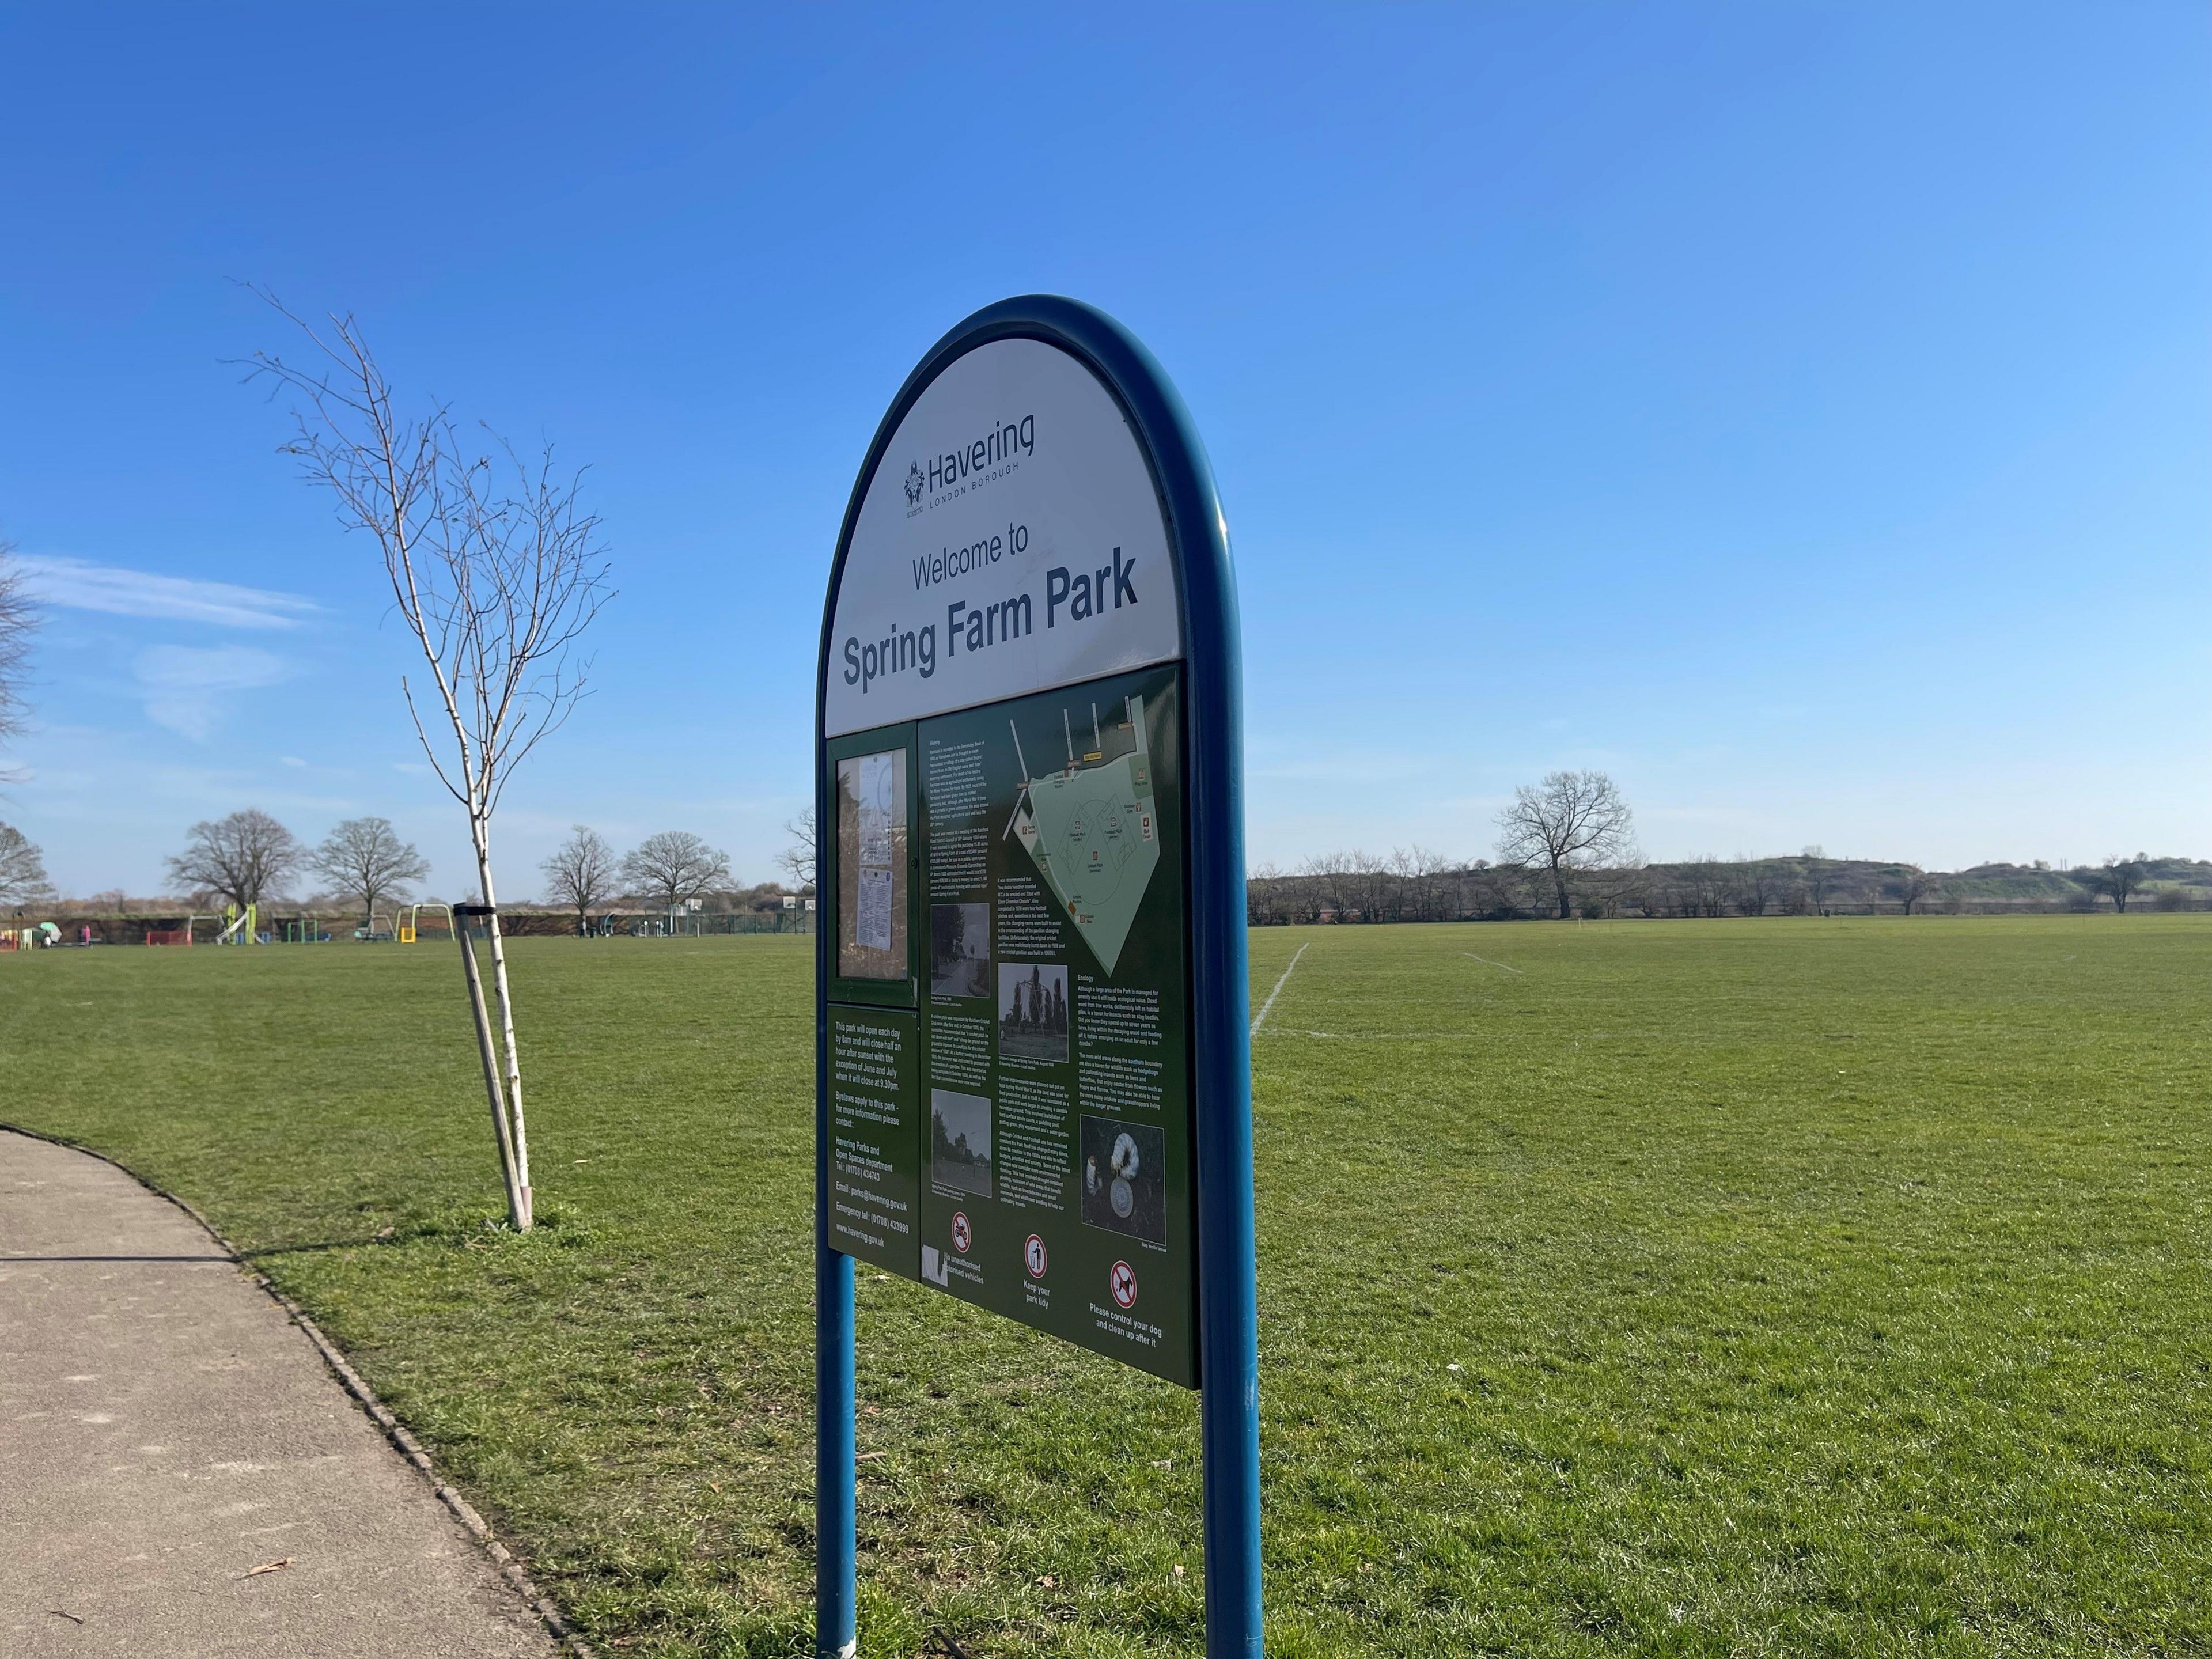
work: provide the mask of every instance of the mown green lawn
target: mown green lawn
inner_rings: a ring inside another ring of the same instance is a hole
[[[1255,1045],[1271,1648],[1279,1655],[2212,1653],[2212,918],[2128,917],[1301,929],[1254,937],[1255,1008],[1301,944],[1309,947]],[[503,1236],[485,1110],[451,946],[57,951],[0,960],[0,1031],[12,1084],[0,1119],[83,1141],[194,1202],[319,1318],[596,1641],[658,1656],[805,1652],[811,1567],[811,954],[805,940],[520,941],[514,951],[543,1229]],[[910,1285],[861,1276],[863,1652],[914,1656],[935,1625],[981,1656],[1202,1651],[1194,1398]]]

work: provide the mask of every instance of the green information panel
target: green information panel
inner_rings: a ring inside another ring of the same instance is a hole
[[[870,780],[890,780],[899,754],[919,781],[919,880],[896,925],[920,942],[910,956],[917,1014],[830,1002],[832,1239],[847,1253],[1188,1386],[1197,1383],[1192,1128],[1188,1049],[1179,666],[1170,664],[938,716],[840,744],[866,755]],[[894,926],[856,874],[836,875],[840,962],[876,961]],[[878,797],[840,787],[841,812],[874,823],[888,815],[892,784]],[[841,864],[871,839],[850,830],[835,842]],[[875,869],[902,866],[904,848],[880,851]]]
[[[1191,1165],[1185,998],[1176,668],[1135,672],[922,721],[919,732],[928,959],[922,1009],[928,1121],[921,1232],[921,1276],[963,1297],[1176,1380],[1194,1382]]]

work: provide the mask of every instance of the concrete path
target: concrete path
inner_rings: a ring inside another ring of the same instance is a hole
[[[313,1656],[313,1659],[550,1658],[556,1645],[484,1553],[332,1376],[308,1339],[186,1214],[98,1158],[0,1131],[0,1655],[210,1659],[215,1656]]]

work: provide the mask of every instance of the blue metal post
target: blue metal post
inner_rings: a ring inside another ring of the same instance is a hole
[[[1204,966],[1194,987],[1202,1006],[1196,1028],[1213,1039],[1200,1042],[1197,1152],[1200,1176],[1201,1436],[1204,1463],[1203,1522],[1208,1659],[1259,1659],[1262,1652],[1261,1488],[1254,1194],[1249,1079],[1249,1004],[1243,899],[1241,811],[1224,819],[1235,830],[1195,858],[1220,864],[1194,883],[1194,894],[1238,895],[1233,930],[1227,929],[1224,904],[1195,907],[1194,953]],[[1224,769],[1216,757],[1216,781],[1241,795],[1234,761]],[[1194,754],[1194,775],[1206,769]]]
[[[852,1659],[856,1644],[856,1536],[854,1259],[817,1241],[817,1654],[820,1659]]]
[[[1257,1322],[1241,726],[1241,650],[1235,588],[1224,524],[1203,453],[1181,404],[1161,375],[1158,386],[1179,443],[1160,444],[1162,480],[1182,548],[1189,643],[1192,954],[1196,1103],[1203,1518],[1208,1659],[1261,1659],[1263,1648]]]
[[[853,1258],[830,1247],[829,1229],[830,1157],[828,988],[832,964],[830,907],[822,905],[816,936],[817,1059],[816,1211],[817,1659],[851,1659],[856,1650],[857,1588],[854,1266]],[[820,757],[817,704],[817,822],[835,824],[825,781],[830,770]]]

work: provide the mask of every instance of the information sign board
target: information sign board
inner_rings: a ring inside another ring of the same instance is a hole
[[[852,1651],[852,1262],[866,1262],[1203,1392],[1209,1651],[1258,1653],[1257,1401],[1241,826],[1241,738],[1234,595],[1220,512],[1189,420],[1155,363],[1117,324],[1075,301],[1030,298],[989,307],[945,337],[909,378],[875,436],[849,505],[829,588],[818,670],[817,1210],[823,1653]]]

